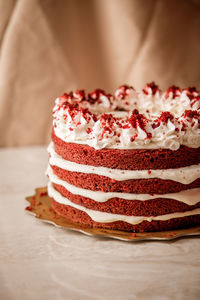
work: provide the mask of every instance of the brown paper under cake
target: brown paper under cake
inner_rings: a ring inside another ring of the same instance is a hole
[[[180,237],[192,235],[200,235],[200,226],[195,227],[191,228],[169,231],[157,232],[137,233],[115,230],[103,229],[93,228],[89,228],[80,224],[72,222],[72,221],[62,217],[55,213],[51,206],[51,199],[47,193],[47,187],[35,188],[35,195],[25,198],[31,204],[25,210],[32,212],[38,218],[42,220],[58,226],[91,235],[107,237],[112,238],[129,241],[150,240],[169,240]]]

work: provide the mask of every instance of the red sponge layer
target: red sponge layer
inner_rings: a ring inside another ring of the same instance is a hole
[[[185,146],[181,146],[177,151],[173,151],[168,149],[150,149],[152,150],[142,149],[125,150],[117,149],[106,149],[96,150],[88,145],[84,145],[72,143],[67,143],[62,140],[55,135],[54,131],[52,131],[52,139],[54,143],[56,153],[65,159],[71,161],[81,164],[96,166],[103,166],[108,168],[128,170],[137,170],[160,169],[178,168],[200,163],[200,148],[189,148]]]
[[[94,174],[90,174],[75,172],[67,171],[60,168],[56,166],[51,166],[53,170],[54,174],[55,174],[61,179],[73,185],[86,189],[95,191],[114,192],[136,193],[147,194],[161,194],[178,192],[184,190],[200,187],[200,178],[196,180],[190,184],[181,184],[181,183],[169,180],[162,180],[157,178],[149,179],[128,180],[122,181],[118,181],[111,179],[107,177]]]
[[[92,210],[110,213],[116,214],[120,214],[130,216],[155,216],[167,214],[177,212],[183,212],[195,209],[196,208],[200,208],[200,202],[195,205],[191,206],[181,202],[171,199],[160,198],[143,201],[136,200],[132,201],[119,198],[114,198],[110,199],[105,202],[101,203],[85,197],[77,195],[71,193],[61,185],[53,184],[54,188],[61,194],[72,202],[85,207]]]
[[[133,232],[144,232],[163,231],[175,229],[186,228],[191,226],[200,225],[200,215],[197,215],[180,218],[176,218],[165,221],[155,221],[147,222],[149,221],[144,221],[136,225],[132,225],[123,221],[119,221],[110,223],[101,223],[93,221],[86,213],[70,206],[65,205],[57,203],[52,197],[52,207],[56,213],[64,217],[73,221],[74,222],[79,223],[83,226],[95,228],[99,228],[128,231]]]

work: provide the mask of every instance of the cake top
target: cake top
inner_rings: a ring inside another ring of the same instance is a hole
[[[136,91],[133,87],[126,85],[120,86],[113,95],[107,93],[101,89],[97,89],[87,94],[84,90],[78,90],[74,92],[66,93],[56,99],[53,111],[53,126],[56,135],[64,141],[72,143],[86,144],[97,149],[107,148],[128,149],[152,149],[163,148],[176,150],[182,145],[194,148],[200,147],[200,94],[195,87],[191,87],[184,89],[174,86],[169,87],[166,91],[162,92],[156,84],[153,82],[148,84],[140,91]]]

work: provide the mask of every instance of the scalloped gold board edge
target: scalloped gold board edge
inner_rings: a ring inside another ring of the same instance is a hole
[[[168,231],[157,232],[135,233],[123,231],[95,228],[90,228],[77,223],[72,222],[72,221],[62,217],[55,213],[51,206],[51,199],[47,193],[47,187],[40,187],[35,189],[35,194],[32,196],[26,197],[26,200],[31,204],[25,209],[36,216],[35,217],[45,222],[55,225],[55,226],[76,231],[81,232],[88,235],[111,238],[117,239],[125,241],[133,241],[156,240],[161,240],[165,241],[187,236],[200,235],[200,226],[195,227],[191,228]]]

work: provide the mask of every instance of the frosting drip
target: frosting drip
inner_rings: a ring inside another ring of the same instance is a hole
[[[181,212],[175,213],[152,217],[136,216],[128,216],[117,214],[113,214],[102,212],[92,210],[76,204],[64,197],[54,189],[51,182],[49,182],[48,185],[48,192],[49,196],[55,199],[55,201],[61,204],[68,205],[75,208],[88,214],[93,221],[103,223],[109,223],[119,221],[123,221],[135,225],[145,221],[152,222],[150,221],[157,220],[164,221],[169,220],[174,218],[178,218],[187,216],[198,215],[200,214],[200,208],[185,212]]]

